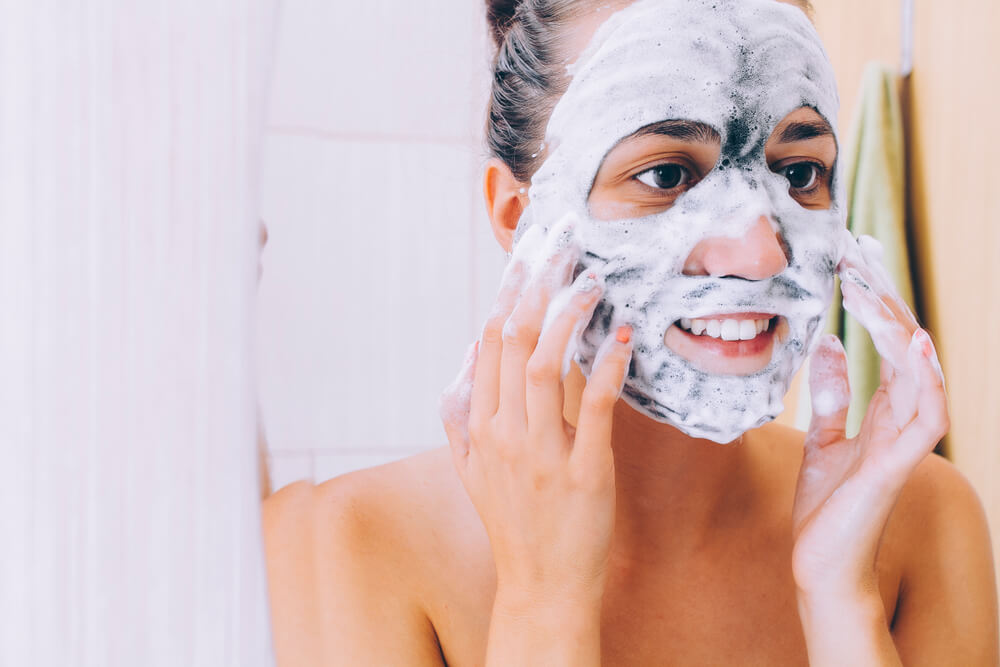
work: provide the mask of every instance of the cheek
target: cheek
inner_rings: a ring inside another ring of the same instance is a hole
[[[631,218],[635,215],[634,207],[627,202],[623,202],[601,193],[594,192],[588,202],[588,210],[591,216],[597,221],[608,222]]]

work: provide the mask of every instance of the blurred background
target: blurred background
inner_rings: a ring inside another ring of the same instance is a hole
[[[436,412],[439,392],[453,379],[492,302],[506,256],[492,237],[481,194],[482,133],[491,59],[483,5],[465,0],[418,4],[382,0],[360,3],[332,3],[321,0],[288,0],[281,5],[263,157],[261,216],[269,231],[259,295],[258,327],[259,389],[273,489],[297,479],[325,480],[344,472],[392,460],[447,443]]]
[[[401,458],[446,443],[436,412],[437,393],[452,379],[467,345],[474,340],[494,295],[505,257],[489,231],[481,196],[482,130],[491,52],[481,3],[453,0],[418,5],[381,0],[348,4],[306,0],[287,0],[281,5],[264,148],[261,211],[271,235],[264,257],[258,316],[259,387],[271,488],[304,478],[320,482],[344,472]],[[1000,538],[1000,350],[1000,310],[993,286],[1000,278],[1000,199],[995,194],[1000,172],[994,153],[1000,146],[1000,124],[994,122],[1000,45],[990,32],[1000,21],[1000,7],[987,0],[941,3],[930,0],[814,0],[815,19],[840,79],[842,140],[851,135],[865,66],[875,60],[901,72],[912,58],[912,74],[896,82],[905,149],[905,249],[897,249],[910,262],[916,309],[935,337],[948,382],[954,427],[942,450],[973,482],[989,511],[995,544]],[[795,423],[798,392],[793,388],[782,421]]]

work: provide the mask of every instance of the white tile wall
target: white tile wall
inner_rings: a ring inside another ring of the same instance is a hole
[[[369,0],[349,3],[324,0],[288,0],[282,4],[270,121],[277,127],[312,127],[340,135],[427,137],[450,140],[468,140],[477,136],[485,98],[479,91],[487,80],[488,53],[483,3],[464,0],[437,0],[410,3],[397,0]]]
[[[356,468],[375,465],[447,443],[436,413],[438,394],[454,375],[467,346],[475,338],[494,295],[504,258],[490,231],[481,198],[481,128],[489,77],[487,37],[481,4],[452,0],[412,5],[384,0],[348,5],[310,0],[287,0],[282,5],[261,185],[261,215],[270,230],[259,291],[258,328],[259,395],[268,441],[273,490],[299,478],[321,481]]]

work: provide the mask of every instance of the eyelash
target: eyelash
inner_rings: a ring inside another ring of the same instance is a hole
[[[678,190],[690,188],[694,176],[689,168],[671,161],[655,165],[635,174],[632,178],[639,182],[644,186],[661,193],[670,193]],[[805,160],[779,167],[776,172],[788,178],[786,172],[792,168],[807,165],[814,170],[813,184],[808,187],[796,188],[790,186],[790,190],[807,195],[812,194],[822,186],[826,178],[828,170],[824,165],[818,162]],[[640,177],[665,167],[676,167],[686,173],[686,180],[671,188],[663,188],[643,182]]]
[[[786,174],[787,170],[804,165],[808,165],[814,169],[814,181],[812,185],[807,188],[795,188],[790,185],[790,189],[800,194],[811,194],[821,187],[826,179],[828,169],[822,164],[817,162],[804,160],[786,165],[777,169],[777,173],[781,174],[788,178]]]
[[[672,193],[679,190],[690,188],[695,177],[691,169],[681,164],[674,162],[664,162],[645,169],[633,175],[632,178],[644,186],[659,193]],[[683,182],[671,188],[663,188],[643,182],[640,177],[646,174],[649,174],[665,167],[675,167],[683,171],[686,177]]]

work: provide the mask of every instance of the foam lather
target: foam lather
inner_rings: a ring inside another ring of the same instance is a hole
[[[575,344],[575,360],[588,376],[599,344],[621,324],[633,326],[633,360],[622,397],[637,410],[692,436],[725,443],[779,415],[791,378],[816,342],[832,295],[834,271],[843,253],[844,191],[834,168],[832,207],[827,210],[807,210],[790,195],[787,178],[768,169],[763,146],[779,122],[798,108],[812,107],[835,128],[838,102],[833,70],[812,24],[800,9],[772,0],[641,0],[607,18],[573,66],[571,84],[553,111],[545,135],[546,159],[533,177],[529,197],[515,237],[515,255],[521,240],[538,245],[557,223],[571,219],[573,239],[582,251],[580,270],[596,271],[606,283],[605,295]],[[667,120],[697,121],[713,127],[722,139],[717,166],[665,211],[635,219],[597,220],[588,211],[588,195],[603,158],[619,141],[647,125]],[[679,319],[734,312],[766,312],[783,316],[789,328],[775,340],[771,364],[750,376],[710,374],[695,367],[664,345],[665,331]],[[766,214],[784,241],[789,267],[776,276],[762,280],[682,274],[684,262],[698,242],[711,237],[741,237]],[[541,255],[525,247],[522,256]]]

